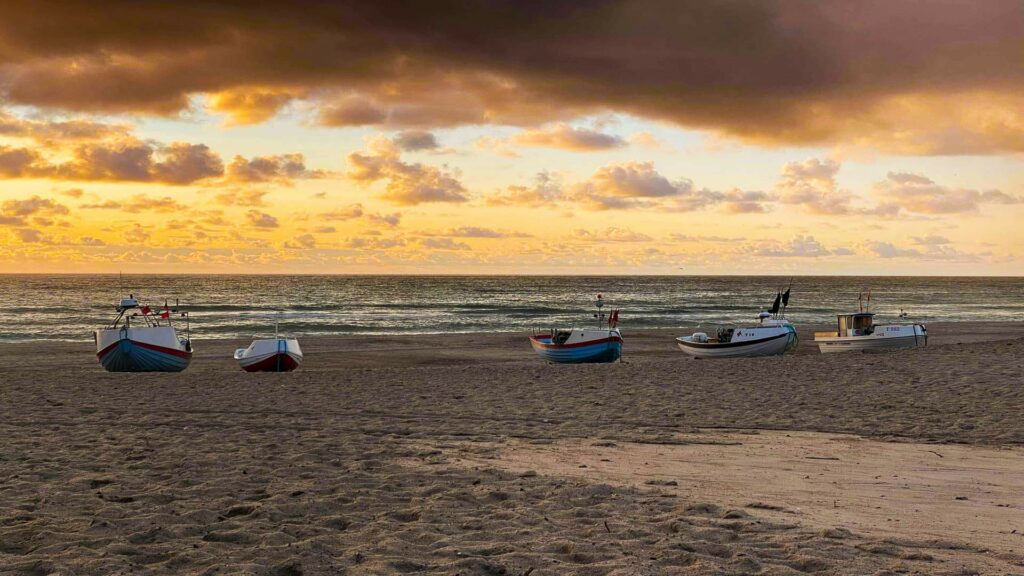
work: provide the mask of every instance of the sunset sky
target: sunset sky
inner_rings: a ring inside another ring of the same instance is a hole
[[[1,2],[0,19],[0,272],[81,272],[733,274],[1024,274],[1024,5],[1020,1],[680,2],[664,0],[619,0],[534,2],[462,0],[455,2]]]

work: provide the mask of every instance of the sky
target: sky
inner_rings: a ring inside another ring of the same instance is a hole
[[[676,2],[671,0],[358,2],[43,2],[0,2],[0,273],[216,273],[1024,275],[1024,4],[1016,0],[918,2],[913,0]]]

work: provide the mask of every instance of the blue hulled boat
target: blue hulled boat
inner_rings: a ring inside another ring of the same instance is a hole
[[[545,333],[535,334],[530,337],[531,346],[542,359],[558,363],[607,363],[621,360],[623,340],[617,325],[618,321],[618,309],[606,315],[602,310],[604,304],[600,294],[596,302],[598,312],[594,315],[598,322],[598,328],[553,329]]]
[[[150,307],[142,305],[131,295],[117,305],[117,316],[110,327],[94,331],[94,337],[97,349],[97,357],[103,367],[109,372],[180,372],[189,366],[193,353],[187,329],[185,338],[179,338],[171,321],[171,315],[178,312],[165,305],[163,311],[153,311]],[[182,313],[183,317],[187,318],[187,313]]]

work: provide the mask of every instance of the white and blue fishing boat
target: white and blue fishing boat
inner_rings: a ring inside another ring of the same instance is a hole
[[[595,316],[598,324],[596,328],[581,328],[555,329],[531,336],[530,341],[533,348],[542,359],[558,363],[609,363],[621,360],[623,340],[620,331],[617,327],[619,315],[617,309],[606,315],[602,310],[604,303],[601,295],[598,295],[596,305],[598,310]]]
[[[677,346],[684,352],[696,358],[716,358],[749,357],[781,355],[796,348],[798,341],[796,329],[785,317],[785,309],[790,299],[790,288],[783,293],[778,293],[771,308],[758,314],[758,325],[720,328],[715,336],[710,338],[706,332],[697,332],[690,336],[676,338]]]
[[[133,295],[121,300],[117,307],[117,316],[109,327],[94,332],[98,358],[103,367],[109,372],[179,372],[188,367],[191,361],[193,352],[189,334],[187,313],[180,313],[186,320],[186,336],[180,339],[171,321],[172,314],[178,314],[177,310],[172,309],[165,303],[163,310],[155,311],[148,306],[141,305]]]

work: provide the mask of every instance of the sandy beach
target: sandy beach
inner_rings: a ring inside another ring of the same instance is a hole
[[[1024,574],[1024,324],[933,323],[927,348],[886,354],[818,354],[811,341],[815,326],[801,327],[801,348],[790,357],[694,361],[675,349],[672,339],[693,329],[632,333],[626,326],[624,362],[612,365],[553,366],[535,359],[524,334],[303,338],[306,363],[294,374],[247,374],[229,356],[243,341],[196,341],[193,365],[181,374],[107,374],[97,363],[90,343],[9,344],[0,354],[0,574],[532,574]]]

